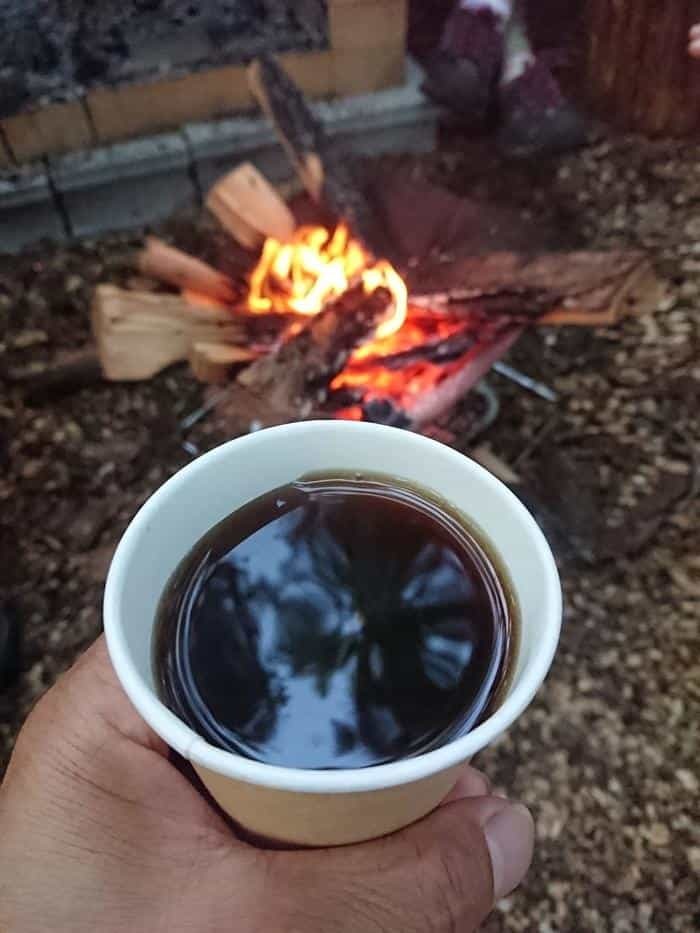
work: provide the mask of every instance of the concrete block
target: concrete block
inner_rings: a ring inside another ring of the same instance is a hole
[[[340,95],[361,94],[403,84],[404,70],[408,15],[408,0],[331,0],[328,7],[330,41],[333,52],[334,80],[335,94]]]
[[[0,174],[0,252],[16,253],[24,247],[44,238],[62,241],[66,239],[66,231],[43,165],[39,164],[25,167],[21,170]]]
[[[192,204],[198,196],[190,176],[188,150],[184,139],[178,133],[148,138],[50,160],[50,169],[52,180],[65,208],[73,235],[89,236],[111,230],[127,229],[160,221],[176,210]]]
[[[404,44],[399,44],[365,49],[339,49],[334,52],[333,66],[334,84],[338,96],[358,95],[389,88],[401,86],[405,78],[405,68],[406,58]]]
[[[251,161],[271,183],[281,183],[294,175],[288,159],[278,143],[275,133],[266,119],[260,117],[250,118],[243,117],[219,122],[187,125],[182,131],[189,145],[201,190],[205,193],[225,174],[242,161]]]
[[[87,147],[94,143],[94,136],[83,101],[51,104],[45,107],[15,115],[2,120],[0,124],[7,144],[16,161],[23,162],[31,161],[43,156],[73,151]]]
[[[176,128],[185,123],[221,118],[254,107],[254,102],[249,87],[245,67],[240,64],[197,71],[177,78],[167,78],[147,83],[95,89],[87,95],[87,104],[99,141],[107,143],[143,134]],[[285,53],[279,57],[282,63],[307,94],[313,97],[329,96],[333,90],[333,59],[328,51],[304,53]]]
[[[88,93],[87,105],[100,142],[107,143],[175,128],[186,121],[196,119],[204,120],[222,116],[233,111],[251,107],[252,101],[243,66],[235,65],[192,73],[179,77],[112,88],[98,88]]]
[[[239,162],[249,160],[274,183],[281,184],[293,176],[293,170],[268,121],[261,117],[188,125],[181,134],[157,136],[49,160],[50,179],[59,195],[73,235],[90,236],[117,229],[127,229],[160,221],[177,210],[193,203],[198,196],[191,175],[193,168],[203,192]],[[350,152],[360,155],[376,155],[392,152],[424,152],[434,149],[438,113],[420,92],[421,70],[410,64],[407,81],[401,88],[314,105],[331,138]],[[0,178],[0,248],[14,250],[43,236],[65,237],[66,233],[45,170],[31,166]]]
[[[316,105],[317,111],[332,138],[357,155],[374,156],[389,153],[420,153],[433,151],[436,144],[438,120],[438,110],[421,93],[422,71],[415,63],[409,60],[406,70],[406,81],[401,87]]]
[[[330,39],[332,50],[351,49],[359,50],[389,45],[405,45],[408,19],[408,0],[358,0],[352,3],[331,3],[328,10]]]

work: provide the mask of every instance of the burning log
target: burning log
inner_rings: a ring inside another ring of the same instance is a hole
[[[405,349],[383,355],[373,355],[351,361],[348,371],[353,373],[362,372],[371,372],[379,367],[391,370],[399,370],[414,363],[426,362],[438,364],[445,364],[458,359],[466,354],[475,344],[476,340],[471,324],[468,324],[450,336],[435,340],[426,339],[424,343]]]
[[[225,303],[231,303],[239,297],[234,284],[230,278],[206,263],[170,245],[155,237],[148,237],[144,249],[138,254],[137,261],[138,269],[143,275],[180,289],[191,290]]]
[[[557,324],[610,325],[627,315],[643,313],[655,308],[661,296],[660,286],[647,256],[639,251],[552,253],[534,256],[515,253],[496,253],[422,265],[408,278],[412,302],[422,307],[437,308],[452,304],[477,304],[480,310],[510,315],[525,321],[539,318],[538,323]]]
[[[286,203],[260,172],[251,163],[243,163],[216,183],[207,196],[206,205],[222,226],[240,244],[250,249],[258,248],[267,236],[284,242],[290,239],[296,228],[296,221]]]
[[[241,373],[231,391],[221,403],[220,412],[225,420],[243,410],[249,419],[257,419],[264,423],[307,417],[322,406],[328,396],[332,380],[345,366],[353,350],[372,338],[392,306],[392,295],[388,289],[381,287],[368,294],[362,284],[350,289],[323,310],[273,352],[253,363]]]
[[[307,191],[316,202],[328,208],[336,220],[347,222],[352,231],[375,256],[392,259],[392,253],[386,232],[372,207],[347,152],[333,145],[328,138],[322,125],[312,111],[303,93],[273,57],[265,55],[253,62],[247,72],[252,93],[272,123],[278,136]]]
[[[498,322],[483,321],[476,333],[468,328],[443,340],[445,353],[437,352],[438,344],[427,342],[408,351],[384,356],[369,356],[353,359],[333,384],[332,403],[342,416],[357,417],[361,413],[364,420],[424,431],[445,416],[488,372],[496,361],[505,355],[524,328],[506,319]]]
[[[522,327],[508,327],[506,331],[491,341],[474,347],[466,357],[463,364],[452,374],[437,384],[435,388],[423,394],[412,406],[408,415],[413,429],[417,430],[438,420],[452,409],[467,392],[488,373],[494,363],[504,356],[522,333]]]
[[[179,296],[129,291],[102,284],[96,288],[91,311],[92,327],[105,379],[131,381],[149,378],[168,366],[187,359],[191,345],[197,341],[240,343],[248,340],[246,328],[229,311],[193,306]]]

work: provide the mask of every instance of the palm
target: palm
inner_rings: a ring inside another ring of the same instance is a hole
[[[32,767],[28,746],[43,747],[45,753],[34,763],[30,807],[44,835],[36,849],[37,872],[56,860],[69,882],[60,886],[61,898],[48,885],[46,904],[41,895],[34,901],[30,933],[54,929],[67,929],[75,933],[98,929],[105,933],[128,930],[140,933],[218,928],[206,920],[207,904],[202,902],[201,878],[210,876],[210,867],[222,864],[222,852],[237,861],[231,875],[240,879],[242,893],[253,888],[246,874],[247,866],[256,864],[264,854],[241,843],[232,847],[232,834],[227,825],[168,760],[166,745],[142,722],[115,681],[102,640],[69,676],[61,696],[60,729],[40,705],[18,749],[8,776],[6,793],[0,799],[0,812],[7,811],[12,846],[13,792],[26,793],[26,782],[12,783],[13,772]],[[52,830],[58,807],[78,846],[91,855],[81,861],[81,876],[75,879],[68,849]],[[84,891],[110,891],[110,900],[120,906],[111,917],[101,896],[82,904],[81,926],[74,926],[74,899]]]

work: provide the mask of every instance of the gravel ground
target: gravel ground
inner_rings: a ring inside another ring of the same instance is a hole
[[[532,332],[514,349],[512,362],[556,388],[562,398],[555,407],[492,377],[502,399],[502,416],[483,441],[522,474],[555,543],[564,579],[566,616],[561,648],[546,687],[516,727],[477,762],[500,784],[531,806],[537,817],[539,841],[535,864],[522,891],[500,904],[487,926],[488,931],[688,931],[697,927],[700,860],[696,814],[699,693],[697,617],[700,597],[700,517],[697,499],[700,271],[700,152],[696,147],[615,137],[555,164],[529,168],[501,166],[477,147],[453,140],[419,168],[457,191],[512,204],[558,232],[562,243],[593,247],[646,246],[668,282],[668,295],[657,312],[607,331],[557,330]],[[92,286],[99,280],[123,281],[136,238],[113,237],[0,262],[0,522],[0,593],[13,601],[27,628],[22,671],[18,684],[0,695],[0,773],[9,756],[17,730],[36,699],[100,631],[100,597],[106,567],[118,536],[140,503],[187,459],[178,442],[176,419],[196,406],[200,391],[183,371],[167,373],[145,385],[94,386],[63,399],[27,406],[10,375],[61,352],[81,348],[88,338],[87,307]]]

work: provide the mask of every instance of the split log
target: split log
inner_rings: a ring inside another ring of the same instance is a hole
[[[258,248],[266,237],[274,237],[281,241],[289,241],[296,228],[296,222],[292,213],[280,195],[258,170],[250,163],[243,163],[218,181],[207,195],[206,205],[224,228],[242,245],[250,249]]]
[[[172,295],[133,292],[106,285],[96,287],[91,310],[92,327],[103,372],[106,379],[131,381],[149,378],[168,366],[187,359],[191,344],[197,341],[224,342],[234,343],[247,341],[248,336],[244,327],[228,312],[207,308],[194,307],[180,297]]]
[[[219,407],[219,413],[225,422],[230,423],[241,419],[241,414],[249,421],[255,418],[265,424],[276,423],[307,417],[320,409],[329,394],[331,382],[345,366],[352,352],[373,337],[392,304],[392,297],[388,290],[380,287],[367,296],[361,284],[349,290],[317,315],[308,319],[308,323],[270,354],[256,361],[241,373]]]
[[[231,207],[220,193],[209,193],[205,204],[227,233],[239,244],[248,250],[258,250],[264,241],[264,236],[241,217]]]
[[[137,266],[142,274],[180,289],[193,291],[226,303],[234,302],[238,296],[236,287],[230,278],[206,263],[170,245],[155,237],[147,237],[145,247],[137,256]]]
[[[202,341],[197,341],[192,344],[189,353],[189,362],[194,376],[201,382],[209,384],[225,384],[229,382],[235,368],[254,359],[259,355],[249,348],[232,345]]]
[[[354,234],[374,256],[392,258],[388,236],[379,218],[366,195],[362,182],[346,150],[333,144],[328,137],[321,122],[313,112],[301,90],[272,56],[263,55],[251,64],[247,73],[252,93],[272,123],[277,134],[305,188],[314,200],[328,209],[336,219],[346,221]]]
[[[646,255],[639,252],[612,251],[608,252],[579,252],[532,255],[513,253],[495,253],[421,265],[410,274],[408,283],[412,303],[427,308],[463,304],[471,311],[475,303],[480,310],[509,315],[528,322],[539,318],[539,323],[560,324],[610,325],[631,314],[640,314],[655,309],[662,295],[661,286]]]

